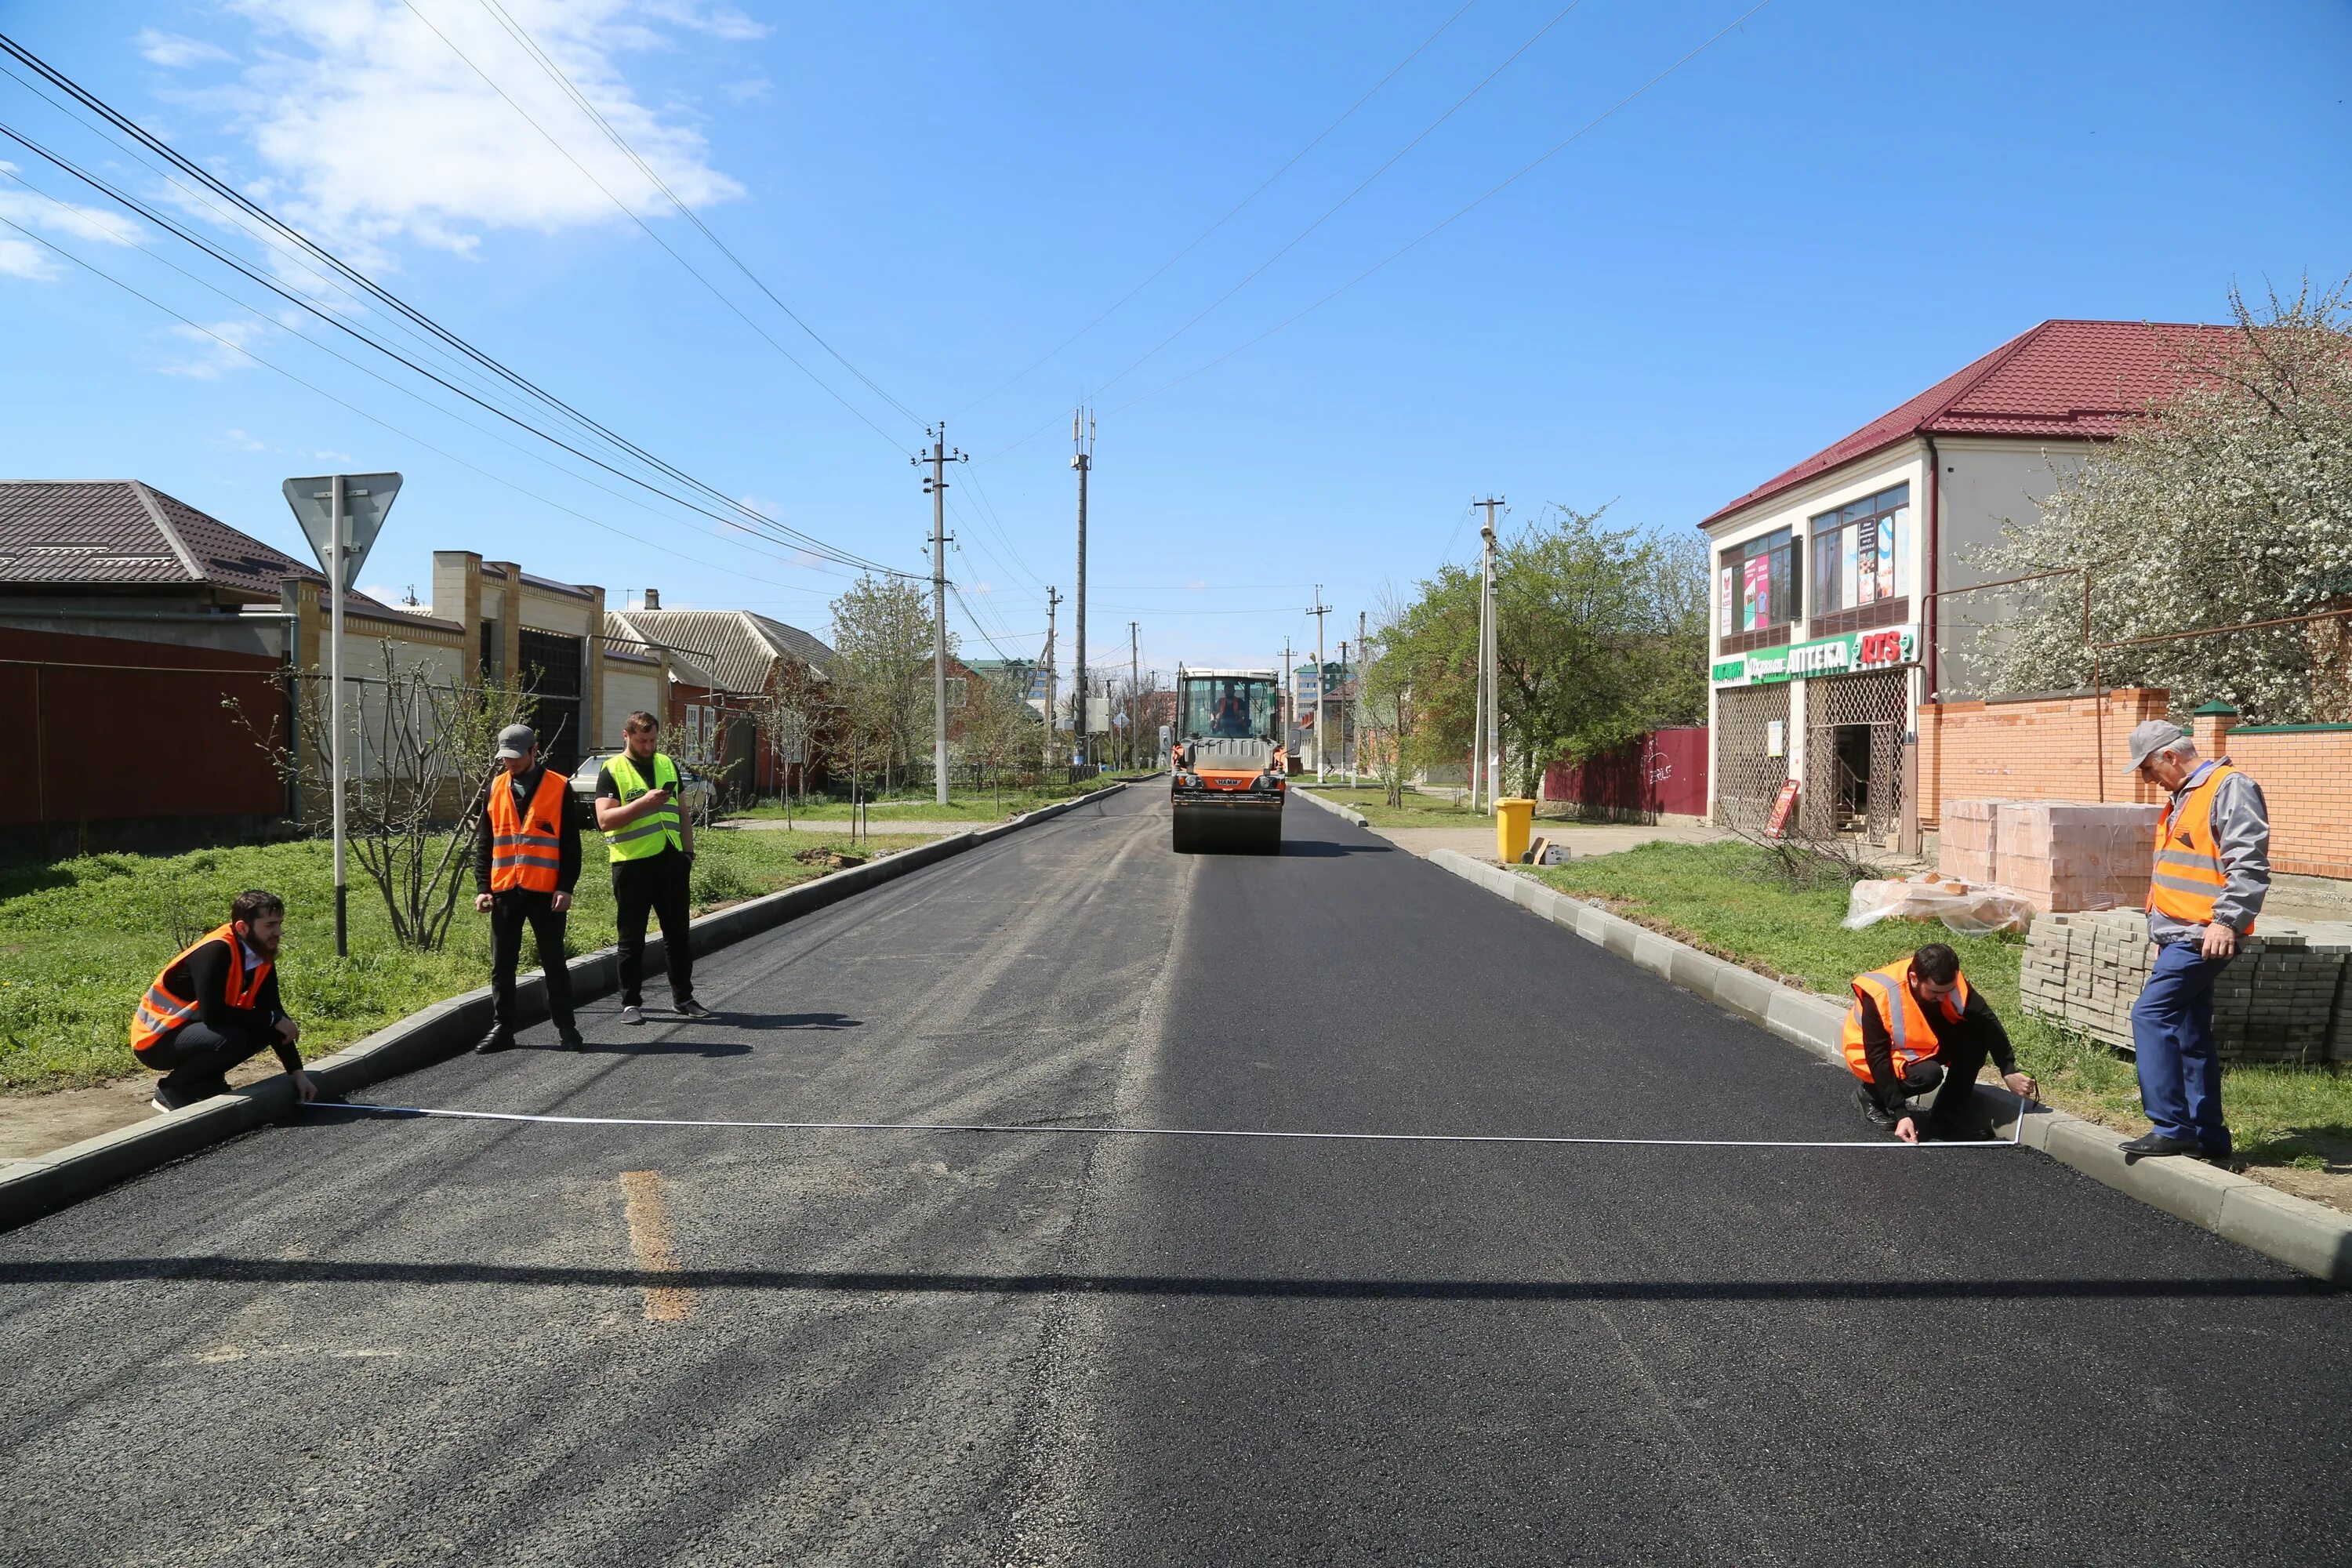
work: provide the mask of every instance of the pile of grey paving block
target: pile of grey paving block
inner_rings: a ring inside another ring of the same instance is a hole
[[[2352,1059],[2352,922],[2263,921],[2220,976],[2214,993],[2214,1033],[2225,1059],[2316,1063]],[[2110,1045],[2129,1048],[2133,1043],[2129,1013],[2147,979],[2155,954],[2143,914],[2126,910],[2038,916],[2031,927],[2021,969],[2021,993],[2027,1010],[2055,1018]]]

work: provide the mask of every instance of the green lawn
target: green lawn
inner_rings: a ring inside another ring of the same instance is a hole
[[[1795,889],[1774,875],[1766,854],[1739,842],[1694,846],[1658,843],[1528,872],[1565,893],[1605,902],[1614,911],[1825,995],[1845,998],[1851,976],[1893,961],[1930,940],[1948,942],[1959,952],[1964,971],[2002,1016],[2025,1068],[2038,1077],[2049,1103],[2124,1130],[2144,1131],[2132,1063],[2105,1047],[2021,1009],[2017,980],[2024,939],[2015,935],[1969,937],[1915,922],[1886,921],[1855,931],[1840,927],[1848,899],[1843,881]],[[2224,1099],[2241,1153],[2252,1163],[2338,1170],[2352,1168],[2352,1075],[2326,1069],[2252,1064],[2225,1068]]]
[[[316,1057],[383,1026],[435,1000],[480,986],[488,979],[488,921],[472,912],[470,866],[447,945],[436,952],[395,948],[379,895],[352,867],[350,959],[333,956],[331,862],[326,843],[308,841],[152,858],[114,853],[0,872],[0,948],[8,960],[0,985],[0,1090],[21,1094],[91,1084],[139,1070],[126,1041],[130,1012],[139,994],[173,953],[173,908],[199,932],[222,923],[232,895],[251,886],[270,889],[286,898],[289,911],[280,961],[283,999],[304,1026],[304,1052]],[[925,841],[924,836],[876,836],[854,848],[838,830],[703,835],[698,840],[692,890],[698,910],[764,893],[823,874],[793,857],[821,845],[866,856]],[[567,934],[571,952],[593,951],[614,941],[614,909],[603,854],[592,841]],[[524,963],[537,962],[526,942]]]
[[[1342,784],[1303,784],[1295,779],[1292,784],[1362,814],[1372,826],[1395,828],[1433,827],[1493,828],[1494,818],[1483,813],[1474,813],[1454,804],[1448,795],[1406,792],[1402,806],[1388,806],[1384,790],[1376,785],[1350,788]]]
[[[887,831],[889,820],[997,822],[1104,787],[1110,778],[1078,784],[1047,785],[1024,789],[1009,787],[1001,792],[953,790],[948,805],[939,805],[929,792],[897,794],[868,803],[867,823],[877,832]],[[846,823],[851,819],[848,801],[819,796],[792,808],[790,819],[825,823]],[[730,820],[783,821],[788,815],[781,805],[762,805],[729,814]]]

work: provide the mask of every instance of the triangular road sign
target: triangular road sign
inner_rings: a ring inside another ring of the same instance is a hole
[[[400,473],[342,475],[344,518],[342,589],[350,593],[403,481]],[[322,570],[333,577],[334,566],[331,557],[335,476],[288,479],[281,489],[312,547]]]

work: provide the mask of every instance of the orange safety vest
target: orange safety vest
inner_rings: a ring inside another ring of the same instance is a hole
[[[547,768],[531,798],[527,815],[518,816],[510,778],[503,773],[491,782],[488,814],[491,837],[491,888],[494,893],[516,889],[550,893],[557,891],[561,864],[560,813],[570,781],[551,768]]]
[[[136,1008],[130,1030],[130,1043],[134,1052],[144,1050],[196,1017],[201,1010],[197,1001],[180,998],[166,988],[165,978],[172,970],[211,942],[226,942],[231,951],[231,965],[226,987],[226,1001],[231,1007],[250,1008],[273,969],[273,962],[266,960],[249,973],[245,967],[245,946],[236,936],[233,922],[215,929],[175,956],[157,976]]]
[[[1851,985],[1856,998],[1844,1021],[1841,1045],[1851,1070],[1866,1084],[1873,1081],[1864,1045],[1864,1008],[1872,1007],[1886,1023],[1895,1066],[1898,1071],[1906,1064],[1937,1055],[1939,1044],[1927,1014],[1908,984],[1912,960],[1907,958],[1856,977]],[[1960,976],[1955,990],[1938,1004],[1945,1022],[1957,1022],[1971,994],[1964,976]]]
[[[2181,921],[2209,923],[2213,920],[2216,899],[2225,890],[2227,880],[2211,824],[2213,800],[2221,784],[2237,771],[2224,757],[2180,800],[2177,828],[2173,805],[2168,801],[2158,825],[2150,888],[2146,908]],[[2252,934],[2254,928],[2251,921],[2241,934]]]

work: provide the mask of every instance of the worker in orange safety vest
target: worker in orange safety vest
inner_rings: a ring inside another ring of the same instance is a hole
[[[1993,1134],[1974,1098],[1973,1087],[1988,1056],[1997,1064],[2006,1087],[2028,1099],[2038,1091],[2036,1080],[2018,1068],[2012,1047],[1996,1014],[1961,975],[1958,954],[1946,943],[1928,943],[1903,960],[1855,977],[1841,1043],[1849,1068],[1860,1081],[1854,1097],[1867,1121],[1910,1143],[1924,1135],[1947,1140],[1981,1140]],[[1933,1110],[1913,1107],[1913,1100],[1934,1094]]]
[[[547,1001],[561,1048],[582,1049],[564,949],[566,917],[580,870],[582,807],[573,800],[568,777],[541,763],[534,731],[518,722],[500,731],[496,756],[500,771],[488,782],[487,806],[476,853],[477,910],[491,916],[493,1026],[474,1049],[481,1055],[506,1049],[516,1044],[518,966],[523,926],[530,926],[542,969]]]
[[[2197,1155],[2225,1163],[2234,1151],[2221,1105],[2221,1077],[2212,1021],[2214,984],[2254,925],[2271,882],[2266,804],[2259,785],[2225,758],[2203,761],[2192,741],[2169,721],[2150,720],[2136,727],[2129,735],[2130,768],[2169,795],[2157,828],[2147,910],[2147,932],[2157,950],[2148,980],[2131,1011],[2136,1064],[2144,1110],[2152,1123],[2150,1132],[2121,1144],[2126,1156]]]
[[[300,1026],[284,1012],[275,967],[286,910],[278,895],[259,889],[242,892],[232,902],[229,921],[184,949],[162,970],[138,1004],[130,1027],[130,1043],[141,1065],[162,1074],[151,1102],[166,1113],[228,1091],[226,1073],[267,1047],[274,1049],[302,1103],[310,1102],[317,1093],[297,1047]]]

